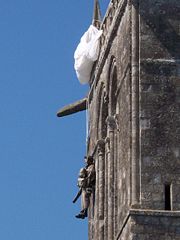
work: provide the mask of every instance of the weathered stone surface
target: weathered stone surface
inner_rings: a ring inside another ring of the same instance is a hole
[[[162,211],[134,210],[130,210],[126,223],[121,230],[120,235],[116,237],[119,240],[129,239],[132,240],[145,240],[143,239],[149,240],[153,239],[157,240],[159,239],[161,240],[168,239],[172,240],[176,239],[180,239],[180,234],[179,230],[180,226],[180,212],[168,212]]]
[[[94,66],[91,79],[91,87],[88,99],[89,117],[89,131],[88,154],[93,155],[96,160],[96,189],[95,194],[91,199],[89,211],[89,240],[112,240],[116,239],[123,240],[180,240],[180,234],[180,178],[180,27],[180,0],[112,0],[101,26],[103,33],[101,40],[101,49],[99,58]]]

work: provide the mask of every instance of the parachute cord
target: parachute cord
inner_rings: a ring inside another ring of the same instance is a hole
[[[88,141],[89,135],[89,108],[88,99],[87,97],[86,106],[86,154],[89,154],[87,153],[88,149],[88,143],[89,139]]]

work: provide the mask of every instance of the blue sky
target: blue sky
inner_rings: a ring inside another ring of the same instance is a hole
[[[77,220],[74,216],[80,210],[80,200],[76,205],[72,205],[72,199],[78,190],[76,185],[78,172],[83,164],[83,157],[86,151],[85,140],[85,111],[59,120],[56,116],[57,110],[61,107],[84,97],[88,91],[88,86],[81,86],[76,78],[73,66],[73,55],[80,38],[91,22],[93,5],[93,0],[80,0],[76,1],[60,0],[0,0],[0,7],[0,104],[0,121],[1,125],[0,144],[0,240],[69,240],[73,239],[83,240],[87,239],[87,220],[83,221]],[[110,0],[101,0],[102,13],[107,7]]]

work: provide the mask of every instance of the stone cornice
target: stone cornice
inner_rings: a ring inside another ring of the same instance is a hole
[[[131,217],[133,215],[149,216],[153,216],[168,217],[179,217],[180,219],[180,211],[170,211],[160,210],[156,210],[140,209],[130,209],[129,215],[130,213]]]
[[[180,211],[173,211],[157,210],[140,209],[130,209],[127,214],[126,217],[125,217],[121,228],[115,239],[118,240],[122,233],[124,228],[126,225],[130,218],[130,217],[135,216],[140,216],[149,217],[147,216],[156,217],[167,217],[176,218],[180,218]]]

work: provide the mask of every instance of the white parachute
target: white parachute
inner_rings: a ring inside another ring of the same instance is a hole
[[[77,76],[81,84],[85,84],[89,83],[90,79],[90,75],[92,70],[93,64],[97,59],[99,54],[100,46],[100,40],[99,42],[100,37],[102,34],[102,30],[98,30],[95,26],[91,25],[90,25],[89,29],[84,34],[81,39],[79,44],[74,54],[75,63],[74,66]]]

